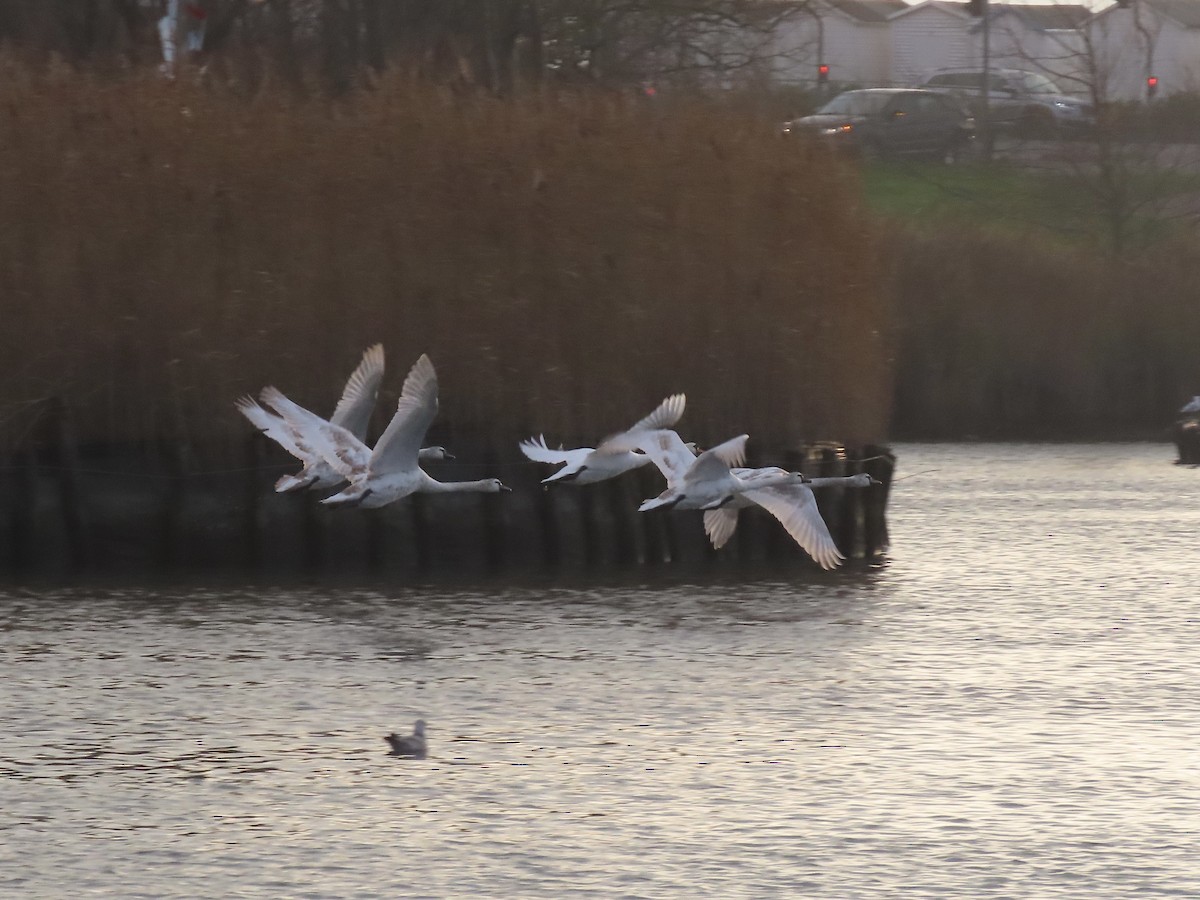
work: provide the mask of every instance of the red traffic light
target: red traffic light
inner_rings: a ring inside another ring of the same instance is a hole
[[[1157,76],[1150,75],[1146,79],[1146,84],[1147,96],[1152,99],[1156,94],[1158,87],[1159,80]]]
[[[823,84],[828,83],[830,68],[828,64],[820,63],[817,68],[817,77],[818,83]]]

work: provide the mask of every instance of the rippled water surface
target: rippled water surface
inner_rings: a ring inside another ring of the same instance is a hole
[[[890,514],[893,549],[887,566],[748,581],[615,587],[337,590],[0,592],[4,727],[0,739],[0,896],[237,897],[1051,897],[1200,896],[1200,548],[1200,471],[1174,467],[1165,445],[1029,446],[903,446]],[[388,758],[381,735],[429,719],[431,758],[422,762]]]

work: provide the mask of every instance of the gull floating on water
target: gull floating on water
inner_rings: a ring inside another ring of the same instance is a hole
[[[327,421],[297,405],[307,415],[303,420],[298,415],[294,423],[266,409],[248,395],[236,401],[235,406],[257,429],[303,463],[300,473],[282,476],[275,484],[276,492],[287,492],[310,488],[320,489],[333,487],[346,480],[319,454],[311,430]],[[365,439],[371,415],[384,372],[384,352],[381,343],[366,349],[359,365],[350,376],[332,416],[328,421],[345,429],[361,441]],[[454,458],[440,447],[422,449],[422,459],[435,460]],[[287,397],[276,391],[271,396]]]
[[[424,720],[416,720],[412,735],[401,736],[394,733],[385,736],[384,738],[391,747],[390,756],[418,759],[425,759],[427,755],[427,742],[425,734],[426,724]]]
[[[430,477],[419,467],[419,447],[438,410],[438,386],[436,373],[430,359],[423,354],[412,367],[404,383],[395,414],[373,450],[346,429],[331,423],[323,423],[312,432],[326,461],[350,483],[345,489],[320,501],[330,505],[359,505],[372,508],[386,505],[414,493],[482,492],[491,494],[511,490],[496,478],[462,482],[440,482]],[[304,424],[303,410],[296,411],[291,403],[283,403],[275,408],[291,423]]]
[[[862,488],[881,483],[866,473],[849,476],[814,478],[806,482],[753,488],[754,483],[765,483],[768,473],[784,473],[782,469],[767,468],[754,470],[735,469],[735,474],[753,487],[737,495],[728,505],[704,511],[704,528],[714,548],[721,549],[732,536],[738,523],[738,510],[754,505],[762,506],[782,523],[794,541],[825,569],[835,568],[844,561],[818,509],[812,489],[831,486]]]
[[[543,435],[520,442],[519,447],[525,456],[533,461],[562,465],[560,469],[542,481],[543,485],[554,482],[572,482],[578,484],[594,483],[609,479],[652,462],[651,458],[640,450],[615,450],[584,447],[567,450],[548,448]],[[683,414],[686,401],[685,394],[676,394],[668,398],[648,416],[636,424],[631,430],[656,430],[672,427]]]

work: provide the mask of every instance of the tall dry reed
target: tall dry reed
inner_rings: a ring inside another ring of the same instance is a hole
[[[1115,260],[1086,248],[1072,249],[1031,239],[950,228],[931,233],[897,230],[890,250],[894,259],[899,348],[895,434],[908,438],[960,438],[971,435],[995,438],[1164,438],[1178,405],[1200,390],[1200,318],[1197,314],[1200,254],[1190,242],[1173,243],[1129,260]]]
[[[669,392],[689,393],[688,432],[706,443],[748,430],[758,446],[781,446],[800,438],[882,438],[890,404],[889,315],[877,273],[873,234],[856,202],[851,174],[746,118],[702,104],[663,107],[606,96],[547,96],[502,102],[394,82],[335,106],[266,93],[250,101],[156,79],[31,76],[17,72],[0,89],[0,429],[9,443],[20,439],[31,410],[51,396],[66,400],[84,439],[116,443],[166,437],[219,444],[246,433],[231,401],[272,382],[299,401],[327,414],[363,347],[382,340],[390,361],[381,423],[412,360],[428,351],[440,373],[443,405],[434,437],[481,431],[506,442],[543,429],[551,439],[591,440],[642,415]]]

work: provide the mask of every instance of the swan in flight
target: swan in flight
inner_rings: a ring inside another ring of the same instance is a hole
[[[554,482],[594,483],[609,479],[652,462],[651,457],[638,450],[609,450],[586,447],[567,450],[548,448],[543,435],[520,442],[519,446],[523,454],[532,461],[562,465],[557,471],[543,480],[543,484]],[[669,397],[650,414],[635,425],[632,430],[654,430],[670,428],[683,416],[686,400],[685,395],[677,394]]]
[[[667,478],[668,488],[657,497],[644,501],[638,509],[644,511],[658,508],[703,509],[720,507],[751,486],[735,474],[734,470],[743,466],[748,435],[741,435],[696,455],[673,429],[654,427],[659,412],[672,398],[668,398],[659,409],[629,430],[606,439],[597,450],[604,452],[639,450],[648,455]],[[804,475],[773,469],[753,484],[762,487],[803,482]]]
[[[427,755],[427,742],[425,734],[426,724],[424,720],[416,720],[412,735],[401,736],[394,733],[386,735],[384,738],[392,749],[388,755],[416,759],[425,759]]]
[[[753,469],[743,467],[746,436],[742,435],[697,456],[673,430],[665,429],[640,431],[636,428],[609,439],[601,446],[615,448],[636,447],[649,455],[667,479],[669,488],[657,498],[645,501],[639,509],[668,508],[699,508],[705,510],[705,530],[716,548],[723,546],[733,534],[737,524],[737,509],[758,504],[780,521],[794,541],[825,569],[835,568],[844,560],[819,512],[809,482],[803,475],[776,467]],[[817,480],[817,487],[840,483],[848,486],[865,486],[871,483],[870,475]]]
[[[291,424],[281,416],[266,409],[249,396],[238,398],[234,405],[257,429],[303,463],[300,473],[282,476],[275,484],[276,492],[288,492],[309,488],[318,489],[334,487],[346,480],[320,454],[311,435],[306,435],[305,429]],[[366,350],[359,365],[350,376],[329,422],[344,428],[361,441],[365,439],[370,419],[384,372],[384,351],[381,344],[375,344]],[[421,450],[422,460],[440,460],[453,458],[443,447],[432,447]],[[308,422],[326,422],[316,415],[305,410],[309,417]]]
[[[414,493],[482,492],[490,494],[512,490],[495,478],[463,482],[438,482],[419,468],[419,446],[438,410],[438,388],[436,372],[429,358],[423,354],[413,366],[405,380],[395,414],[374,448],[369,448],[346,429],[329,422],[312,423],[317,417],[291,402],[273,387],[264,389],[263,398],[291,424],[313,439],[324,459],[350,483],[345,489],[320,501],[330,505],[359,505],[370,508],[381,507]]]
[[[882,483],[866,473],[849,476],[814,478],[804,483],[753,488],[754,483],[764,483],[768,473],[785,473],[782,469],[769,468],[753,470],[734,470],[737,475],[753,487],[738,495],[728,504],[704,512],[704,529],[715,549],[723,547],[733,535],[738,522],[738,510],[754,505],[762,506],[782,523],[794,541],[825,569],[836,568],[844,559],[833,540],[816,504],[813,488],[836,486],[862,488]]]

